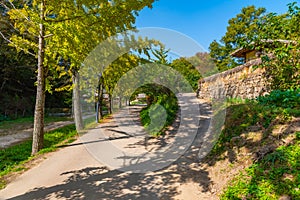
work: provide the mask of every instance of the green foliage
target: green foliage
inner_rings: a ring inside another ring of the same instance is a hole
[[[225,152],[231,153],[233,146],[246,148],[247,150],[256,149],[261,145],[272,142],[268,136],[269,131],[273,129],[275,124],[281,124],[290,120],[292,116],[297,116],[294,111],[299,110],[299,101],[298,97],[299,91],[288,90],[290,91],[274,91],[264,97],[260,97],[256,100],[229,99],[228,104],[227,115],[224,128],[217,142],[213,148],[209,156],[217,160],[224,158]],[[294,199],[300,199],[300,193],[299,189],[300,181],[299,177],[300,163],[300,147],[299,132],[294,132],[296,137],[290,145],[278,147],[274,152],[264,155],[264,157],[232,179],[230,184],[223,192],[220,199],[278,199],[283,195],[287,195]],[[263,133],[263,137],[258,141],[252,141],[249,137],[246,142],[238,143],[234,143],[232,139],[249,131],[250,125],[258,128]],[[230,159],[235,159],[234,154],[228,157]],[[285,103],[282,102],[286,99]]]
[[[245,173],[241,173],[234,181],[224,192],[221,199],[270,199],[278,200],[281,195],[287,195],[291,197],[291,199],[300,199],[300,190],[299,192],[300,180],[299,174],[300,168],[300,141],[298,137],[295,144],[288,146],[283,146],[279,147],[276,151],[268,155],[263,159],[257,163],[252,165],[247,169]]]
[[[121,56],[108,66],[105,70],[103,74],[104,81],[104,85],[107,92],[111,95],[112,95],[115,89],[116,84],[117,84],[121,77],[125,74],[130,70],[138,65],[140,60],[138,57],[130,53],[127,53]]]
[[[230,55],[233,51],[244,46],[244,44],[249,43],[253,38],[253,33],[257,33],[258,26],[256,23],[258,19],[262,17],[265,12],[265,8],[257,8],[253,6],[249,6],[242,9],[240,13],[233,18],[228,21],[227,31],[222,38],[220,42],[214,41],[210,44],[210,56],[215,62],[219,70],[222,71],[235,67],[243,62],[243,59],[233,59]]]
[[[269,94],[265,96],[261,96],[257,98],[257,100],[260,104],[269,106],[276,107],[289,108],[300,109],[300,88],[296,90],[288,90],[284,91],[280,90],[274,90]]]
[[[45,133],[44,141],[45,139],[43,151],[51,151],[55,149],[56,149],[57,145],[64,141],[73,137],[77,134],[76,130],[74,129],[74,125],[70,125],[70,126],[63,127],[63,128],[52,131],[46,134]]]
[[[32,100],[35,94],[34,90],[35,72],[35,66],[36,60],[33,56],[24,54],[23,52],[19,52],[15,49],[8,46],[8,41],[1,36],[0,37],[0,103],[0,117],[2,114],[5,118],[7,117],[14,118],[22,116],[22,117],[32,115],[33,111],[34,103]],[[0,8],[0,32],[7,37],[8,37],[14,33],[14,31],[10,25],[12,22],[7,15],[5,10],[2,13]]]
[[[27,141],[23,143],[15,146],[14,147],[10,147],[6,149],[1,150],[1,153],[0,158],[1,162],[0,167],[1,175],[15,166],[23,161],[28,159],[31,155],[31,141]]]
[[[187,80],[194,90],[196,90],[198,87],[198,82],[201,77],[202,77],[198,70],[196,69],[194,65],[193,65],[185,58],[180,58],[175,60],[169,65],[176,70]]]
[[[274,13],[265,14],[265,9],[261,8],[257,9],[251,6],[242,9],[242,13],[231,19],[227,28],[226,34],[222,38],[220,43],[213,41],[210,46],[210,55],[215,61],[219,70],[226,70],[241,64],[243,60],[235,59],[230,57],[230,53],[239,48],[252,49],[262,52],[261,58],[263,62],[260,66],[266,68],[271,78],[273,89],[287,90],[288,89],[295,89],[299,88],[300,82],[300,50],[299,52],[300,44],[299,35],[300,27],[299,23],[300,17],[300,9],[296,2],[288,4],[288,11],[281,15]]]
[[[262,58],[263,62],[261,66],[266,68],[270,74],[272,78],[272,85],[273,89],[287,90],[288,89],[295,89],[299,88],[300,82],[300,54],[299,50],[300,46],[300,39],[299,34],[300,28],[299,24],[300,16],[300,9],[297,5],[297,3],[289,4],[289,11],[282,15],[277,15],[272,13],[264,17],[258,22],[260,26],[259,33],[254,41],[265,53]],[[273,39],[272,43],[268,45],[263,45],[264,41],[267,41],[267,39]],[[285,42],[278,40],[279,39],[284,39]]]
[[[227,116],[225,122],[225,127],[222,131],[221,135],[220,135],[218,140],[210,153],[210,156],[215,156],[223,154],[226,148],[224,144],[229,143],[233,137],[238,136],[250,126],[255,124],[260,120],[264,120],[265,122],[266,115],[265,110],[262,114],[262,106],[258,106],[253,102],[245,104],[245,103],[238,104],[240,103],[233,103],[227,108]],[[273,116],[268,116],[267,120],[269,117],[274,118]],[[239,100],[234,101],[239,102]]]
[[[146,100],[147,99],[141,99],[137,100],[134,100],[130,102],[130,105],[142,105],[147,103]],[[133,96],[130,98],[133,99]]]
[[[186,58],[198,71],[204,77],[205,77],[218,73],[218,69],[215,64],[213,60],[209,54],[210,53],[204,52],[199,52],[194,56]]]
[[[220,155],[224,152],[226,147],[224,144],[230,143],[231,139],[236,136],[240,136],[244,132],[251,126],[255,126],[259,125],[265,129],[269,129],[271,124],[276,120],[279,122],[284,122],[288,121],[293,117],[299,117],[300,113],[298,108],[299,104],[299,101],[297,101],[296,107],[284,107],[285,105],[276,101],[270,100],[269,97],[259,97],[258,100],[229,99],[227,103],[227,116],[225,121],[225,125],[219,138],[212,150],[210,156]]]
[[[79,1],[68,0],[60,1],[57,0],[45,1],[34,0],[25,2],[21,8],[15,8],[12,2],[8,2],[4,1],[1,5],[10,4],[13,8],[8,11],[9,16],[16,31],[10,37],[10,46],[16,47],[17,51],[23,51],[27,54],[37,56],[38,60],[36,107],[34,127],[43,126],[43,122],[45,100],[44,96],[45,90],[52,90],[52,86],[50,82],[51,77],[60,78],[65,75],[72,77],[79,78],[78,71],[84,60],[97,45],[113,35],[134,28],[135,18],[142,9],[147,6],[150,7],[155,0],[141,0],[122,1],[124,0],[106,1],[85,0]],[[33,149],[32,153],[35,154],[43,145],[41,142],[33,141]],[[75,112],[75,116],[77,129],[81,129],[80,116]],[[43,136],[43,129],[34,129],[34,135],[39,135]],[[70,82],[66,82],[61,89],[70,88]],[[78,104],[74,100],[74,110],[79,111]],[[60,65],[61,61],[67,62],[67,65]],[[77,90],[80,87],[76,87],[74,94],[78,94]],[[74,95],[77,101],[79,95]]]
[[[300,139],[300,131],[296,132],[296,137],[299,141]]]
[[[151,50],[151,53],[154,55],[155,59],[153,61],[160,64],[167,65],[169,64],[168,59],[167,61],[169,50],[167,50],[163,47],[161,46],[159,50],[155,49]]]
[[[154,87],[156,88],[155,92],[149,92],[149,85],[146,92],[151,101],[148,105],[148,106],[142,109],[140,115],[142,125],[147,129],[151,123],[156,122],[154,121],[159,121],[161,117],[164,113],[162,112],[166,112],[166,121],[163,126],[160,130],[152,129],[149,134],[153,136],[158,136],[164,134],[164,131],[166,127],[172,125],[172,124],[176,117],[178,109],[178,103],[175,94],[165,88],[164,87],[155,85]],[[157,104],[161,105],[164,109],[164,111],[160,109],[153,110],[153,114],[154,112],[156,114],[150,118],[149,113],[152,105],[153,106],[154,105]],[[159,91],[158,87],[160,87]],[[168,91],[167,93],[164,91]]]

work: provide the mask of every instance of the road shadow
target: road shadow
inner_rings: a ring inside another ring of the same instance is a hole
[[[106,167],[90,167],[79,170],[63,172],[60,176],[67,176],[63,183],[56,186],[36,188],[24,194],[11,198],[13,200],[19,200],[30,199],[34,200],[61,199],[120,199],[120,200],[137,199],[149,200],[164,199],[168,200],[175,199],[175,196],[180,194],[179,186],[185,183],[193,183],[199,185],[202,193],[209,192],[212,182],[207,171],[201,168],[201,163],[198,156],[198,152],[201,147],[203,140],[203,132],[207,131],[210,122],[210,118],[201,118],[199,122],[198,134],[191,145],[185,153],[178,159],[165,168],[153,172],[143,173],[132,173],[115,170],[111,170]],[[205,115],[210,113],[210,105],[201,105],[201,112]],[[161,145],[164,145],[164,139],[162,138],[156,142]]]

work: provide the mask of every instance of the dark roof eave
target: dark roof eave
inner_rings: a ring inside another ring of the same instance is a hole
[[[245,55],[246,53],[251,51],[255,49],[255,47],[251,50],[246,48],[246,49],[242,47],[243,48],[240,48],[231,53],[230,52],[230,56],[235,57],[245,57]],[[268,39],[260,41],[267,44],[268,44],[276,42],[281,42],[279,43],[287,44],[291,43],[293,44],[297,44],[297,42],[293,40],[285,40],[279,39],[275,40]]]
[[[230,54],[230,56],[237,57],[241,58],[239,57],[245,57],[245,55],[248,51],[249,52],[253,50],[242,48],[240,48],[236,50]]]

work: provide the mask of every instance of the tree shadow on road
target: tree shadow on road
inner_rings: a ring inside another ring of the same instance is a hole
[[[61,184],[53,186],[36,188],[24,194],[11,198],[12,200],[25,199],[39,200],[56,199],[66,199],[70,200],[77,199],[125,199],[123,200],[134,199],[152,200],[159,199],[175,199],[175,197],[181,193],[180,186],[186,183],[192,183],[200,186],[202,193],[210,192],[212,182],[207,171],[201,167],[201,163],[198,157],[198,151],[202,144],[202,132],[208,130],[209,118],[200,119],[200,123],[205,125],[199,127],[197,136],[189,148],[179,159],[162,169],[153,172],[143,173],[132,173],[115,170],[111,170],[106,167],[90,167],[79,170],[63,172],[60,176],[67,176],[66,180]],[[205,113],[209,108],[208,105],[205,109]]]
[[[206,171],[192,169],[191,165],[196,163],[184,157],[177,162],[166,168],[159,171],[142,174],[122,172],[117,170],[110,170],[106,167],[90,167],[75,171],[70,171],[60,174],[69,176],[63,183],[55,186],[37,188],[22,195],[12,198],[12,200],[23,199],[41,200],[52,199],[116,199],[126,200],[131,199],[147,199],[151,200],[160,199],[175,199],[173,198],[181,192],[178,190],[178,186],[184,183],[192,181],[203,186],[203,192],[208,190],[210,180]]]

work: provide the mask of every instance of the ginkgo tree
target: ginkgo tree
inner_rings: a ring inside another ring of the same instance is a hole
[[[126,84],[128,90],[123,90],[117,87],[119,80],[123,78],[128,72],[139,65],[147,58],[150,60],[150,52],[155,48],[163,45],[159,41],[145,37],[142,37],[135,34],[136,30],[134,32],[130,31],[123,32],[106,40],[94,49],[85,60],[80,71],[81,77],[85,80],[81,85],[81,90],[85,92],[86,100],[91,103],[95,100],[98,117],[97,115],[97,120],[99,120],[103,117],[102,112],[104,88],[108,97],[108,114],[112,113],[113,98],[117,98],[120,104],[123,99],[128,100],[130,99],[132,85]],[[134,77],[128,77],[126,78],[132,80],[128,82],[135,82]]]
[[[36,154],[43,146],[44,130],[44,117],[45,91],[48,85],[46,79],[50,71],[55,71],[61,76],[68,72],[73,78],[74,110],[76,127],[79,131],[82,127],[79,103],[78,101],[79,77],[78,71],[84,59],[93,48],[107,38],[115,34],[132,28],[139,11],[146,6],[150,7],[155,0],[116,0],[112,1],[86,0],[81,0],[77,1],[71,0],[53,0],[49,1],[43,0],[34,0],[26,3],[20,8],[15,8],[12,1],[7,1],[8,6],[10,7],[9,14],[14,23],[14,27],[20,32],[10,37],[11,45],[24,52],[36,55],[38,59],[37,70],[37,87],[33,135],[32,154]],[[65,66],[59,65],[60,60],[68,60],[69,65]]]

